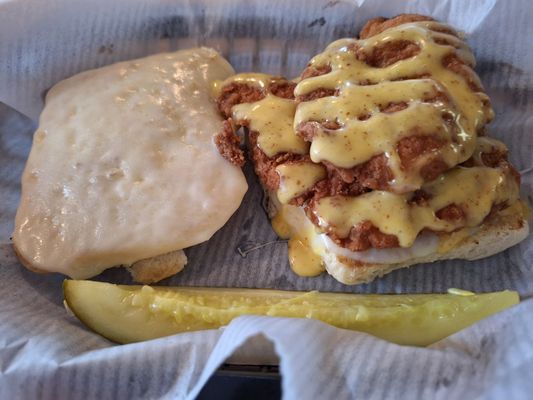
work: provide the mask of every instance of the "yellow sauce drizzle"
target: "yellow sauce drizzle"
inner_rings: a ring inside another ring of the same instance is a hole
[[[313,58],[311,65],[320,66],[331,65],[331,72],[323,75],[304,79],[296,86],[295,93],[299,97],[321,88],[338,90],[338,96],[331,96],[299,104],[294,122],[296,128],[301,122],[337,120],[342,128],[332,131],[320,127],[313,139],[310,151],[311,159],[316,162],[326,160],[340,167],[349,168],[365,162],[377,154],[385,153],[389,158],[389,165],[396,179],[390,184],[392,190],[401,193],[419,188],[424,183],[416,167],[411,171],[404,171],[396,153],[396,143],[403,137],[415,134],[436,135],[446,138],[448,143],[441,151],[445,162],[451,167],[468,159],[474,150],[478,130],[494,116],[484,92],[474,92],[462,76],[444,67],[442,59],[453,52],[470,66],[474,64],[474,57],[465,43],[451,35],[432,31],[450,27],[434,22],[425,21],[400,25],[386,30],[380,34],[364,40],[344,39],[334,42],[322,53]],[[416,55],[383,68],[377,68],[355,58],[349,45],[356,45],[364,51],[369,53],[382,44],[402,40],[416,43],[421,51]],[[381,113],[379,108],[391,103],[405,102],[409,105],[406,109],[393,113]],[[427,103],[438,92],[444,93],[452,100],[448,102],[438,101]],[[442,115],[448,115],[456,129],[450,130]],[[454,45],[437,44],[434,39],[444,39]],[[429,75],[432,79],[406,79],[422,75]],[[470,70],[474,82],[480,86],[477,76]],[[357,119],[363,115],[371,116],[363,122]]]
[[[277,213],[272,219],[272,226],[277,235],[283,239],[289,239],[288,246],[288,255],[291,268],[297,275],[309,277],[318,275],[325,270],[324,266],[322,262],[321,249],[316,248],[312,243],[314,238],[317,234],[314,226],[306,216],[302,208],[286,204],[279,204]]]
[[[304,193],[313,187],[317,182],[326,177],[326,172],[324,167],[320,164],[315,164],[311,162],[300,162],[302,163],[282,164],[276,167],[276,171],[280,177],[280,183],[277,192],[277,196],[279,201],[284,204],[289,202],[292,199]]]
[[[301,237],[297,236],[291,238],[288,243],[288,252],[291,269],[298,275],[304,277],[310,277],[319,275],[324,271],[324,267],[322,263],[322,258],[318,255],[314,253],[309,243],[309,239],[306,237]]]
[[[508,150],[505,144],[500,141],[496,139],[487,137],[478,137],[475,150],[472,155],[472,158],[476,166],[477,165],[483,165],[482,154],[485,153],[490,153],[494,151],[497,151],[501,153],[507,154]]]
[[[283,211],[279,210],[276,214],[271,220],[271,224],[274,231],[280,238],[286,240],[290,239],[291,235],[292,229],[284,215]]]
[[[267,74],[255,73],[241,73],[222,81],[214,82],[212,91],[216,95],[220,95],[222,88],[232,83],[238,83],[258,87],[266,94],[264,98],[258,101],[250,103],[244,103],[233,106],[232,111],[232,116],[235,121],[246,121],[249,129],[258,133],[257,142],[258,147],[270,158],[284,152],[303,155],[309,153],[309,143],[305,142],[300,136],[296,135],[292,127],[297,103],[293,100],[277,97],[269,92],[269,86],[279,78]],[[316,182],[325,177],[325,170],[323,166],[309,162],[278,166],[277,171],[280,176],[280,186],[277,193],[279,200],[283,203],[287,203],[292,199],[310,189]]]
[[[289,152],[297,154],[307,154],[309,146],[303,139],[295,134],[292,126],[296,105],[295,101],[281,98],[269,94],[263,99],[253,103],[244,103],[236,105],[232,109],[232,116],[235,121],[240,121],[245,120],[249,123],[248,127],[252,131],[258,132],[258,145],[268,157],[273,157],[277,154],[284,152]]]
[[[352,227],[367,220],[372,222],[381,232],[398,236],[400,247],[411,247],[420,232],[426,228],[436,231],[451,232],[459,228],[479,226],[489,213],[493,205],[505,201],[510,203],[518,198],[518,186],[515,180],[507,178],[504,172],[498,169],[485,167],[462,168],[458,167],[442,175],[434,181],[423,186],[423,190],[432,196],[426,207],[408,203],[409,194],[398,194],[382,191],[375,191],[356,197],[333,196],[320,199],[313,211],[322,229],[335,232],[339,237],[347,237]],[[437,218],[435,212],[453,203],[461,207],[466,215],[466,221],[448,221]]]
[[[268,89],[271,83],[280,79],[277,77],[260,73],[240,73],[221,82],[214,82],[213,87],[213,92],[215,96],[219,95],[222,88],[232,83],[239,83],[260,88],[267,95],[262,100],[255,102],[238,104],[232,108],[232,116],[235,121],[247,121],[249,129],[258,133],[258,147],[270,158],[280,153],[288,152],[298,154],[308,154],[309,144],[296,134],[292,128],[296,106],[296,101],[275,96],[270,93]]]

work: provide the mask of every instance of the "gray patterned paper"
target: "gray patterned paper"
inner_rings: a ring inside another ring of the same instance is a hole
[[[368,285],[344,286],[328,276],[301,279],[291,272],[286,259],[286,244],[276,239],[261,204],[263,196],[249,165],[245,168],[250,188],[240,209],[210,241],[186,250],[190,262],[183,272],[162,282],[166,285],[219,286],[375,293],[408,293],[443,292],[452,286],[475,291],[519,290],[524,303],[426,349],[393,345],[367,335],[336,329],[315,321],[259,317],[239,317],[227,329],[184,334],[138,344],[118,346],[88,331],[62,308],[61,275],[39,275],[21,268],[12,251],[9,238],[18,201],[20,176],[30,147],[35,122],[0,104],[0,399],[36,398],[107,399],[193,398],[212,371],[238,348],[233,361],[265,363],[280,360],[284,398],[453,399],[457,398],[528,399],[533,391],[533,339],[533,247],[531,238],[500,255],[474,262],[448,261],[397,271]],[[454,25],[465,32],[478,60],[478,71],[492,100],[497,115],[488,132],[508,144],[513,162],[523,173],[523,191],[530,203],[533,195],[533,51],[533,7],[528,0],[442,1],[284,1],[236,0],[166,1],[114,0],[70,1],[0,0],[0,100],[36,120],[45,91],[57,81],[83,70],[153,53],[202,45],[216,47],[240,71],[260,71],[295,76],[313,55],[334,39],[356,34],[365,20],[379,15],[390,16],[403,12],[425,13]],[[120,283],[132,283],[125,270],[111,269],[95,279]]]

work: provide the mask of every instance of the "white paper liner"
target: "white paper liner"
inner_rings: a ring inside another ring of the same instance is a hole
[[[279,356],[284,397],[289,399],[310,398],[447,398],[530,398],[533,382],[529,377],[533,368],[533,299],[476,325],[426,349],[396,346],[360,333],[340,330],[315,321],[243,316],[223,330],[189,333],[133,345],[117,346],[92,333],[66,313],[62,305],[61,276],[34,274],[20,267],[8,242],[19,194],[20,176],[31,142],[34,124],[0,106],[0,341],[0,398],[103,398],[192,398],[216,367],[238,348],[237,361],[264,363],[277,361],[272,346],[256,334],[267,336]],[[58,81],[80,71],[117,61],[174,49],[205,45],[219,49],[239,71],[260,71],[295,76],[312,56],[334,39],[356,34],[366,19],[406,12],[422,13],[450,23],[466,33],[479,62],[477,68],[491,98],[497,115],[488,132],[508,144],[513,162],[521,171],[533,167],[533,53],[530,48],[533,31],[533,9],[527,0],[390,2],[386,0],[370,1],[188,1],[94,0],[89,2],[60,0],[44,2],[3,0],[0,9],[0,100],[36,120],[42,105],[43,93]],[[284,242],[275,243],[241,256],[238,251],[276,240],[261,205],[262,194],[248,165],[250,189],[241,207],[225,227],[208,242],[188,250],[189,263],[184,272],[162,283],[170,285],[251,287],[372,293],[406,293],[443,292],[452,286],[475,291],[518,290],[524,300],[533,296],[533,244],[530,238],[500,255],[474,262],[448,261],[397,271],[368,285],[344,286],[328,276],[300,279],[289,270]],[[122,283],[132,283],[124,270],[109,270],[96,279]],[[522,176],[525,196],[531,201],[533,194],[533,171]]]

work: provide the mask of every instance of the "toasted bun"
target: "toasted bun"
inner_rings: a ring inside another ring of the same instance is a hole
[[[187,262],[187,258],[183,250],[178,250],[173,252],[168,253],[154,257],[138,261],[131,266],[126,268],[131,274],[134,281],[146,284],[154,283],[178,273],[184,268]]]
[[[476,260],[494,255],[518,243],[527,237],[529,230],[528,223],[521,212],[512,210],[494,215],[477,229],[472,235],[468,236],[448,251],[444,253],[434,253],[427,256],[413,259],[407,262],[392,264],[375,264],[361,263],[338,256],[332,253],[327,253],[324,258],[324,263],[327,271],[336,279],[345,284],[351,285],[369,282],[394,270],[422,263],[428,263],[441,260],[454,259]],[[444,239],[451,234],[444,234],[440,240]]]
[[[406,262],[382,264],[359,262],[339,256],[326,250],[323,260],[327,272],[340,282],[349,285],[368,283],[397,269],[409,267],[413,265],[451,259],[476,260],[494,255],[511,247],[525,239],[529,233],[529,227],[522,204],[518,202],[514,206],[498,212],[467,236],[456,243],[446,252],[436,252],[423,257],[414,258]],[[274,217],[279,210],[279,203],[275,199],[275,195],[264,188],[265,198],[264,206],[270,218]],[[441,242],[452,238],[452,234],[445,233],[439,235]]]

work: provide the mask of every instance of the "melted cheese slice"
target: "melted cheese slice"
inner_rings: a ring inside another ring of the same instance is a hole
[[[16,217],[16,225],[13,240],[19,254],[32,268],[63,273],[77,279],[91,277],[109,267],[121,264],[129,265],[137,261],[194,245],[209,239],[223,225],[239,206],[247,187],[242,171],[222,158],[213,142],[213,135],[221,130],[222,120],[210,95],[211,81],[225,79],[233,73],[231,66],[214,50],[203,48],[158,55],[108,66],[79,74],[54,86],[48,94],[22,180],[22,197]]]

